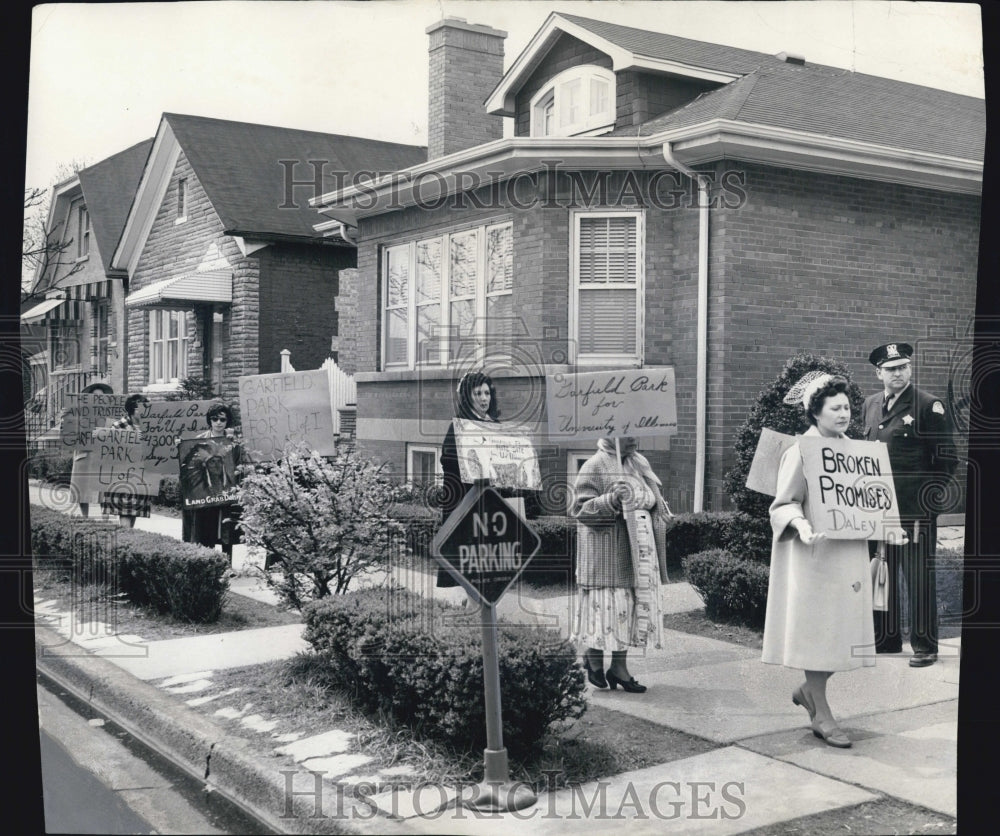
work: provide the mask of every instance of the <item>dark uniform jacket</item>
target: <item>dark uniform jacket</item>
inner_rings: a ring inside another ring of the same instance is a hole
[[[884,391],[865,399],[862,415],[866,440],[886,442],[901,516],[922,519],[936,513],[931,497],[937,492],[931,486],[944,488],[957,463],[950,422],[943,401],[910,385],[900,394],[887,415],[883,417]],[[921,501],[922,490],[926,494]]]

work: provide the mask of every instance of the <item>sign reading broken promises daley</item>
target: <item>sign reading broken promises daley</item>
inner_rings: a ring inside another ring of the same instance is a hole
[[[303,443],[319,455],[332,455],[337,452],[328,376],[324,369],[239,377],[239,390],[242,430],[246,448],[252,457],[270,460],[280,458],[286,446]]]
[[[810,523],[816,532],[824,532],[832,539],[885,539],[892,535],[885,529],[896,529],[899,524],[899,515],[887,445],[878,442],[860,441],[843,438],[801,437],[796,439],[801,451],[809,501],[806,508]]]
[[[584,373],[559,373],[546,378],[546,401],[548,421],[549,439],[590,439],[604,437],[645,437],[677,434],[677,422],[674,373],[673,366]]]

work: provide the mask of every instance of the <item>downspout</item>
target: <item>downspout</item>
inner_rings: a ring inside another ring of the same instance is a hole
[[[663,157],[670,166],[698,183],[699,193],[699,230],[698,263],[696,401],[696,454],[693,511],[700,512],[704,510],[706,446],[707,361],[708,293],[709,215],[711,179],[698,173],[677,160],[673,154],[670,142],[664,142],[662,148]]]

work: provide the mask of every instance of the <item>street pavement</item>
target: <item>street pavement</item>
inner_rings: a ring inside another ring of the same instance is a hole
[[[811,734],[805,710],[791,704],[791,691],[803,680],[800,672],[760,663],[759,652],[733,643],[665,629],[663,648],[629,653],[630,671],[650,689],[643,695],[587,688],[591,703],[715,742],[718,747],[705,753],[605,778],[591,785],[541,794],[534,807],[501,815],[442,808],[454,801],[458,788],[412,786],[422,779],[400,770],[373,770],[348,733],[336,728],[316,729],[314,735],[291,740],[273,735],[274,718],[248,713],[237,693],[213,698],[220,723],[236,723],[270,737],[275,756],[289,756],[305,770],[325,770],[326,778],[343,785],[409,780],[412,788],[387,791],[371,799],[398,823],[398,832],[493,834],[507,831],[513,822],[524,833],[606,833],[627,821],[630,832],[732,834],[887,797],[955,818],[960,638],[943,640],[939,663],[920,670],[908,667],[909,653],[878,657],[876,666],[838,674],[830,680],[829,697],[839,722],[855,744],[847,750],[831,748]],[[97,622],[75,627],[69,613],[56,611],[54,603],[36,598],[37,619],[68,641],[66,647],[39,649],[63,654],[69,646],[105,658],[135,678],[191,707],[206,701],[198,694],[210,687],[214,671],[288,657],[306,648],[300,624],[162,641],[115,634],[112,626]],[[512,591],[497,606],[500,617],[567,631],[573,604],[571,596],[535,598]],[[235,547],[231,592],[274,603],[259,574],[260,556],[244,546]],[[396,581],[425,594],[460,602],[462,589],[434,589],[432,575],[394,569]],[[662,587],[665,614],[701,609],[701,601],[686,582]],[[180,538],[180,519],[154,514],[136,527]],[[942,546],[961,544],[962,527],[942,527]],[[478,611],[469,605],[470,626],[479,624]],[[32,502],[43,501],[33,485]]]

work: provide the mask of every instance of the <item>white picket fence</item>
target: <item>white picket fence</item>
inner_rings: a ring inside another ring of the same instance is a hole
[[[341,434],[341,410],[347,407],[355,407],[357,400],[356,386],[353,376],[343,372],[332,358],[328,358],[320,367],[328,372],[330,397],[334,428],[335,434]],[[291,352],[287,349],[280,351],[282,372],[292,372],[296,371],[291,362]]]

